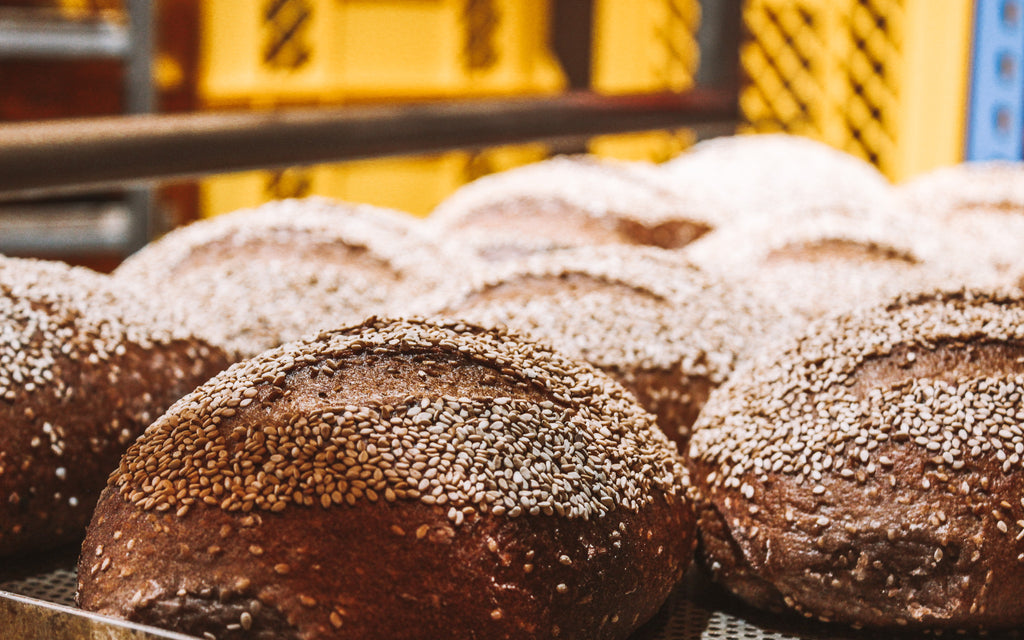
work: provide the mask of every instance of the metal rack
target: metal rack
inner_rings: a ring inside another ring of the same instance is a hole
[[[125,67],[124,100],[126,114],[140,114],[153,112],[155,100],[151,69],[153,57],[153,0],[127,0],[127,21],[123,23],[101,19],[70,20],[55,13],[41,10],[9,9],[0,12],[0,59],[44,58],[49,59],[114,59],[122,61]],[[7,204],[0,209],[5,231],[0,239],[0,253],[117,253],[125,255],[144,245],[152,235],[153,195],[149,187],[133,187],[117,198],[86,198],[69,202],[25,201]]]

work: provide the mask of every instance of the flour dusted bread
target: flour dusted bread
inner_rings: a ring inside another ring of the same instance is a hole
[[[897,193],[903,206],[916,213],[940,221],[948,236],[948,252],[952,258],[973,262],[982,274],[986,271],[1005,276],[1008,281],[1024,273],[1024,163],[1003,161],[965,163],[938,168],[898,186]]]
[[[596,370],[500,332],[461,325],[377,320],[285,345],[232,367],[173,406],[129,449],[102,496],[84,544],[79,569],[79,600],[85,609],[217,638],[537,638],[624,638],[657,610],[689,562],[693,547],[693,517],[686,496],[688,481],[675,450],[646,413],[615,383]]]
[[[61,263],[0,257],[0,556],[28,553],[81,539],[105,480],[130,442],[173,402],[228,365],[227,355],[184,331],[166,323],[115,288],[108,277]]]
[[[794,319],[805,321],[883,301],[908,290],[938,283],[966,284],[980,274],[973,265],[946,252],[947,239],[934,221],[891,210],[849,210],[827,208],[777,214],[718,229],[685,248],[684,256],[705,270],[732,283],[735,287],[765,298]],[[976,279],[977,283],[988,284],[991,280]]]
[[[493,262],[556,249],[607,244],[625,244],[675,248],[684,246],[713,228],[703,213],[709,209],[704,203],[674,191],[654,165],[603,160],[593,156],[560,156],[480,178],[460,188],[437,207],[428,220],[438,234],[456,238],[477,257]]]
[[[702,271],[672,252],[655,248],[607,245],[552,252],[506,263],[477,278],[434,308],[435,312],[489,326],[504,325],[603,369],[636,395],[642,405],[657,416],[658,423],[668,436],[682,445],[709,392],[724,381],[746,352],[786,322],[770,305],[727,280]]]
[[[174,302],[183,323],[242,358],[316,331],[358,321],[396,306],[395,314],[402,314],[401,302],[458,272],[458,265],[449,264],[442,244],[426,238],[413,216],[382,208],[336,202],[321,197],[298,200],[283,200],[193,223],[169,233],[126,260],[114,273],[118,281]]]
[[[694,482],[702,495],[698,508],[702,557],[716,579],[754,605],[858,626],[978,630],[1019,627],[1024,621],[1024,535],[1022,397],[1024,393],[1024,301],[1020,293],[960,292],[906,295],[888,303],[816,324],[798,340],[735,373],[710,399],[694,429],[689,452]]]
[[[714,208],[707,214],[721,226],[745,223],[749,220],[788,213],[808,212],[820,209],[874,209],[889,207],[894,197],[889,180],[868,162],[818,141],[795,135],[776,133],[717,137],[698,143],[688,151],[660,166],[675,184],[676,190],[700,198]]]

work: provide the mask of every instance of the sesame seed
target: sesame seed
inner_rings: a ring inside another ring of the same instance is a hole
[[[653,500],[656,493],[684,493],[689,480],[674,449],[649,416],[619,387],[590,368],[539,345],[510,339],[504,331],[460,328],[452,324],[371,319],[365,326],[329,332],[264,353],[215,377],[161,418],[130,448],[113,480],[124,498],[146,509],[178,509],[199,502],[231,512],[281,511],[293,505],[329,507],[366,501],[412,499],[444,507],[449,520],[458,527],[484,508],[497,517],[547,514],[570,518],[586,518],[616,508],[634,509]],[[383,408],[373,402],[341,411],[317,409],[293,417],[290,424],[235,431],[233,410],[223,410],[253,387],[253,380],[282,379],[280,389],[303,377],[296,372],[324,369],[320,363],[330,360],[334,371],[372,351],[375,358],[422,348],[428,344],[457,362],[470,355],[499,363],[503,372],[531,371],[538,390],[559,402],[507,395],[478,399],[445,397],[434,403],[428,398],[411,397]],[[203,447],[189,446],[185,455],[168,457],[169,447],[193,442],[197,428],[205,433]],[[239,453],[226,456],[226,435],[245,438]],[[551,483],[551,468],[573,468],[561,482]],[[333,465],[318,463],[325,451],[335,456]],[[179,471],[184,465],[199,472],[182,478]],[[417,540],[427,535],[427,524],[415,529]],[[216,416],[222,419],[207,433],[205,428]],[[466,416],[456,424],[444,414]]]

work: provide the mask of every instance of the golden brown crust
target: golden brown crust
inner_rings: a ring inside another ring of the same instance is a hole
[[[625,637],[657,610],[687,565],[694,545],[694,518],[686,497],[688,480],[673,447],[624,391],[596,370],[500,332],[452,324],[372,320],[361,326],[330,332],[274,350],[229,369],[175,405],[132,446],[101,499],[80,560],[80,603],[87,609],[216,637],[333,637],[339,630],[354,637]]]
[[[1024,504],[1020,497],[1024,435],[1019,426],[1020,399],[1024,396],[1024,303],[1019,292],[996,294],[964,291],[903,297],[891,303],[817,324],[788,349],[773,352],[735,376],[712,396],[697,424],[690,450],[691,470],[702,499],[699,508],[703,557],[720,581],[753,604],[768,608],[789,608],[817,618],[874,627],[985,629],[1019,626],[1024,619],[1018,588],[1024,581]]]
[[[159,322],[138,304],[115,289],[107,277],[59,264],[7,258],[0,260],[0,488],[0,556],[44,549],[80,539],[107,476],[131,441],[170,404],[228,364],[226,354],[189,335]]]

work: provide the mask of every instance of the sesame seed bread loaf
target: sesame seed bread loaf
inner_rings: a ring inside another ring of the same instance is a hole
[[[973,267],[951,258],[945,250],[943,235],[932,221],[891,210],[863,210],[849,206],[845,209],[829,208],[779,214],[717,229],[684,249],[684,256],[704,269],[772,302],[775,306],[797,320],[807,321],[867,304],[879,303],[905,291],[939,282],[965,285],[976,272]],[[987,279],[973,284],[990,284]]]
[[[760,299],[687,263],[675,252],[655,248],[609,245],[559,251],[505,263],[478,278],[431,311],[487,326],[503,325],[552,346],[572,357],[581,358],[604,370],[635,394],[642,405],[657,416],[659,426],[682,447],[709,392],[724,381],[745,352],[780,327],[781,315]]]
[[[446,250],[423,233],[412,216],[383,208],[335,202],[322,197],[299,200],[284,200],[207,219],[174,230],[127,259],[113,274],[119,281],[176,302],[181,322],[242,358],[313,332],[363,320],[459,271],[445,259]]]
[[[1024,532],[1022,398],[1024,391],[1024,299],[1021,292],[992,294],[961,292],[906,295],[893,302],[817,323],[799,340],[740,369],[713,394],[694,428],[689,451],[692,479],[700,494],[698,513],[702,558],[717,580],[754,605],[857,626],[979,630],[1024,625]]]
[[[80,539],[108,475],[132,440],[170,404],[228,365],[227,355],[179,329],[165,324],[115,288],[107,276],[61,263],[0,257],[0,547],[0,556],[37,551]]]
[[[896,192],[903,206],[912,211],[940,221],[948,236],[948,253],[1000,274],[1024,273],[1024,192],[1024,162],[1001,161],[964,163],[933,170],[898,186]]]
[[[894,198],[889,180],[868,162],[815,140],[790,134],[755,134],[718,137],[700,142],[684,153],[659,166],[675,182],[677,190],[690,193],[715,207],[707,213],[721,226],[744,223],[749,220],[788,212],[808,212],[821,208],[840,209],[845,207],[886,208]]]
[[[369,319],[364,325],[330,331],[272,350],[230,368],[173,406],[129,449],[102,496],[84,544],[79,567],[79,601],[85,609],[216,638],[623,638],[655,613],[691,560],[694,536],[687,477],[674,448],[622,388],[597,370],[500,332],[453,324]]]
[[[594,156],[562,156],[489,175],[463,186],[441,203],[427,220],[438,235],[455,237],[475,255],[487,261],[499,261],[554,249],[601,244],[634,244],[672,248],[682,247],[712,228],[701,212],[708,209],[703,203],[689,200],[672,189],[655,166],[599,159]]]

